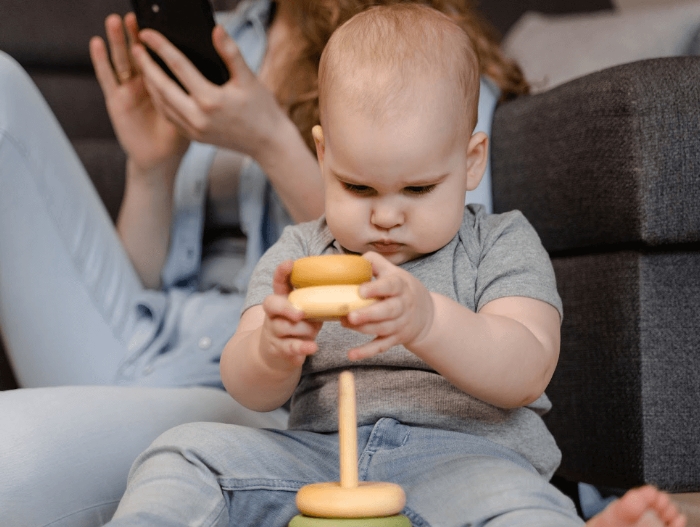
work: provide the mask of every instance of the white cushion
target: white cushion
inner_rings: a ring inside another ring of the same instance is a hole
[[[693,40],[700,26],[700,1],[669,6],[639,8],[622,11],[603,11],[585,14],[569,15],[545,15],[533,12],[526,12],[505,37],[503,47],[506,54],[518,62],[532,85],[532,92],[544,91],[574,78],[615,65],[644,59],[689,54]]]

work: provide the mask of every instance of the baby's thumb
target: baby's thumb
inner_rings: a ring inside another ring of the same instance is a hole
[[[248,67],[235,42],[228,34],[221,25],[217,25],[213,31],[213,42],[217,51],[228,68],[231,79],[245,80],[249,76],[254,75]]]
[[[393,264],[380,254],[373,251],[370,251],[363,254],[362,256],[366,259],[372,264],[372,268],[373,276],[377,277],[382,274],[382,272],[388,269],[393,267]]]

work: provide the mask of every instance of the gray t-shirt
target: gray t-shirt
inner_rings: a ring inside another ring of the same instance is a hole
[[[289,428],[322,432],[337,431],[337,378],[341,370],[353,370],[356,384],[358,425],[372,424],[382,417],[390,417],[406,424],[465,432],[483,437],[520,453],[543,475],[549,479],[560,462],[560,452],[540,416],[552,407],[545,394],[529,406],[515,409],[502,409],[479,400],[456,388],[424,362],[401,346],[396,346],[377,356],[358,362],[350,362],[345,351],[373,338],[344,328],[338,322],[326,322],[317,336],[319,351],[307,359],[292,400]],[[501,297],[522,296],[541,300],[554,306],[562,314],[562,308],[551,263],[534,229],[519,211],[488,215],[480,205],[467,205],[459,233],[440,250],[405,263],[400,266],[415,276],[431,291],[441,294],[476,312],[490,301]],[[311,255],[336,254],[344,252],[327,228],[325,218],[286,228],[279,241],[266,252],[253,272],[244,309],[259,304],[272,292],[272,275],[279,262]]]

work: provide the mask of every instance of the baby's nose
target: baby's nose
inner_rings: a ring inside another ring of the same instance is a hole
[[[389,230],[400,226],[404,221],[404,215],[401,209],[392,204],[384,203],[377,203],[373,208],[371,220],[374,226],[383,230]]]

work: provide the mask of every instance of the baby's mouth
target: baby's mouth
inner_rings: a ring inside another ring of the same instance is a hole
[[[370,244],[378,253],[394,253],[400,250],[402,244],[396,242],[388,241],[377,241]]]

